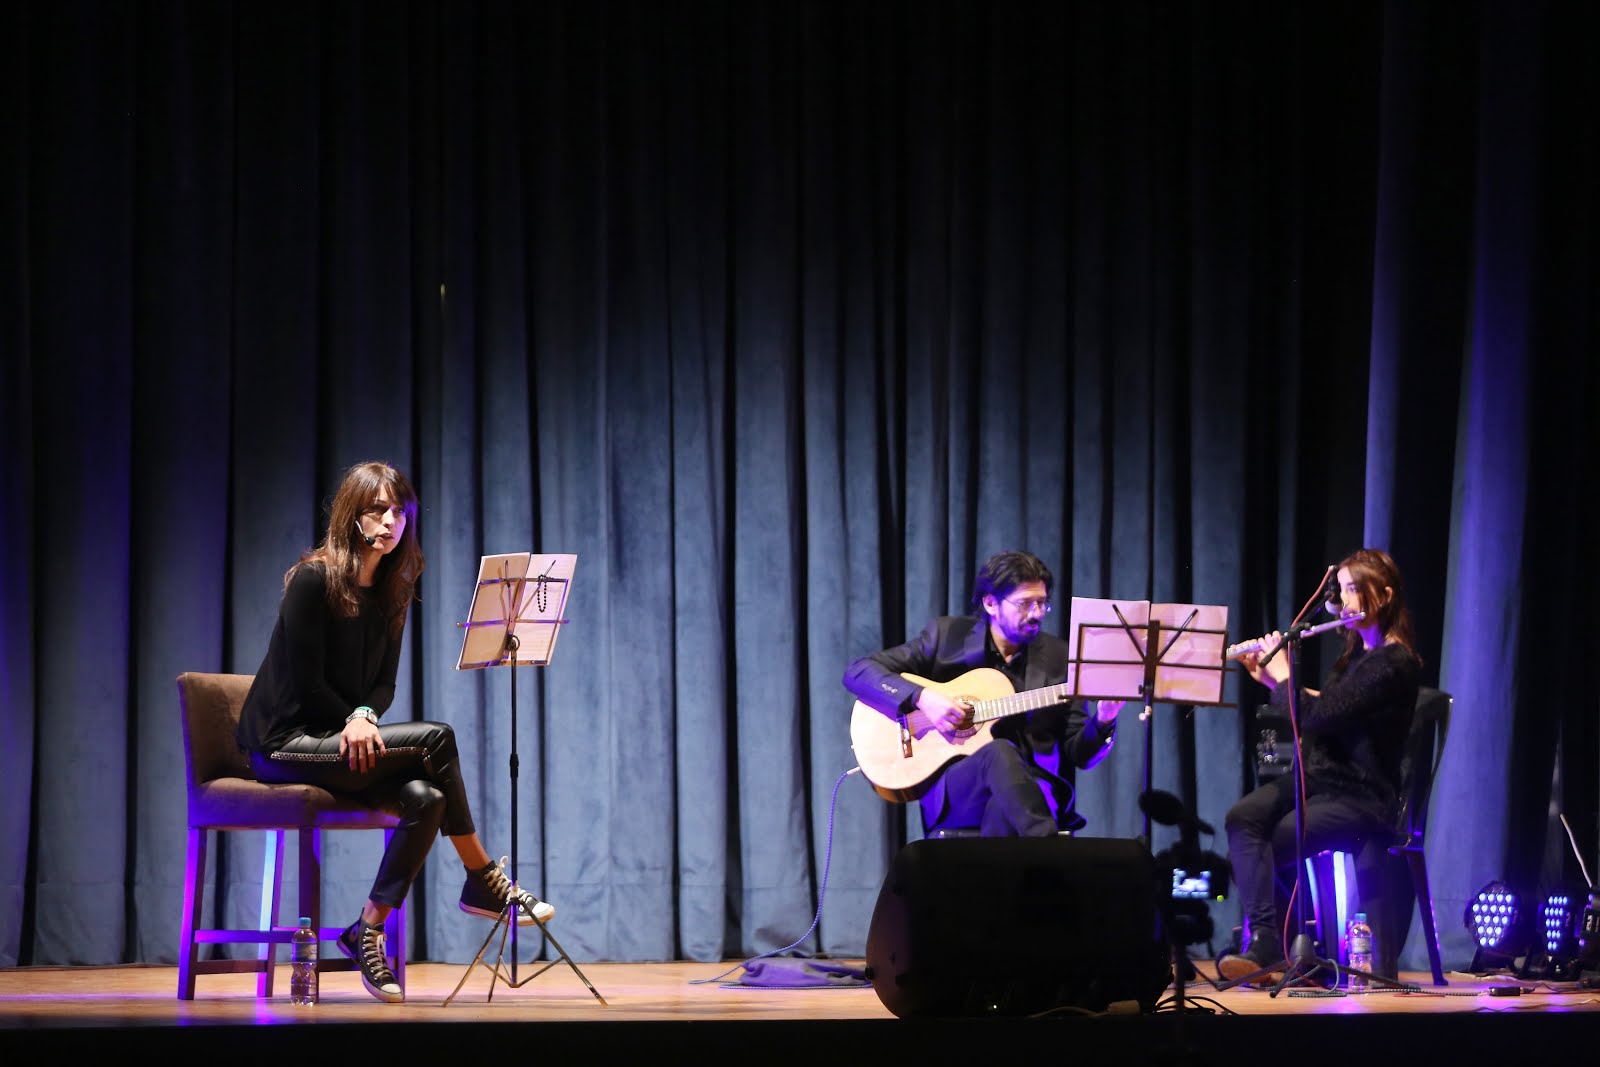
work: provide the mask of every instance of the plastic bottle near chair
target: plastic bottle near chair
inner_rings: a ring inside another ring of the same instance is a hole
[[[319,995],[318,954],[318,942],[309,917],[301,917],[291,943],[291,961],[290,1002],[296,1005],[317,1005]]]
[[[1350,919],[1347,930],[1347,963],[1352,972],[1347,975],[1347,991],[1352,993],[1367,992],[1370,982],[1364,975],[1372,973],[1373,960],[1372,949],[1372,931],[1364,912],[1357,912]],[[1358,975],[1357,971],[1366,972]]]

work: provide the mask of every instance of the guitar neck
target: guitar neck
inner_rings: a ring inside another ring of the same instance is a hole
[[[977,702],[973,705],[972,716],[974,724],[987,722],[1053,705],[1067,702],[1072,699],[1069,684],[1063,683]]]

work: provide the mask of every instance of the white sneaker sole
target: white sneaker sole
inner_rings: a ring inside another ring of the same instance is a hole
[[[547,902],[539,901],[534,907],[532,916],[519,908],[518,926],[528,926],[546,923],[554,917],[555,907]],[[458,902],[459,909],[465,913],[493,920],[499,919],[502,912],[472,907]]]

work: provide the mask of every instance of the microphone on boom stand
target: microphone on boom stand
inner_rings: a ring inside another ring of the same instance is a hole
[[[1330,583],[1324,597],[1324,608],[1327,613],[1338,617],[1343,614],[1342,592],[1335,583]]]
[[[1335,565],[1330,565],[1325,572],[1324,578],[1317,594],[1312,597],[1301,610],[1282,641],[1262,658],[1259,665],[1263,667],[1270,662],[1290,639],[1309,635],[1314,632],[1321,632],[1343,622],[1322,627],[1306,627],[1304,623],[1315,600],[1319,598],[1323,599],[1325,610],[1336,615],[1342,615],[1342,593]]]

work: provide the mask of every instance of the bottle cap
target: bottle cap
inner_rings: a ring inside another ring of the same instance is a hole
[[[1367,916],[1365,912],[1355,912],[1354,917],[1355,921],[1367,922]]]
[[[306,916],[299,917],[299,925],[303,928],[308,928],[311,922],[310,918]]]

